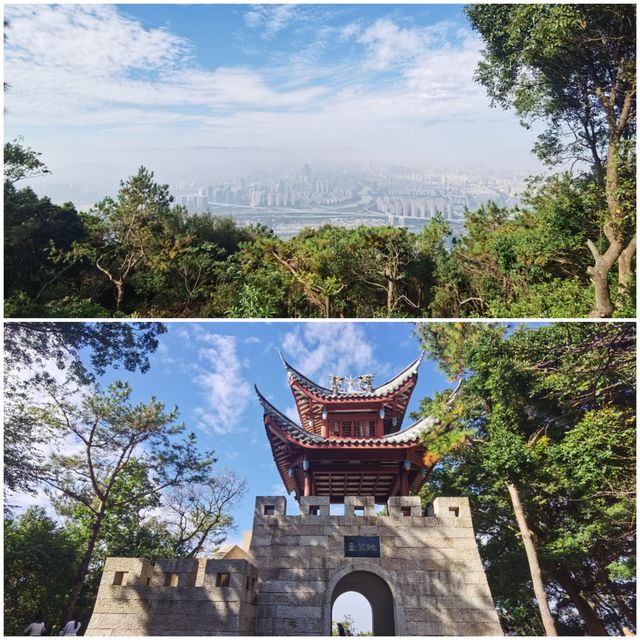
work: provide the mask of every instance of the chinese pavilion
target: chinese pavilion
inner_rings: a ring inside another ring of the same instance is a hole
[[[264,411],[264,422],[274,459],[287,491],[295,494],[297,501],[303,496],[329,496],[332,503],[342,503],[345,496],[375,496],[375,503],[386,503],[389,497],[411,495],[422,487],[432,466],[426,458],[420,435],[434,425],[435,419],[427,417],[406,428],[401,427],[411,395],[416,384],[422,355],[391,380],[377,387],[373,387],[373,374],[347,378],[334,375],[329,378],[331,389],[316,384],[283,360],[300,419],[301,427],[271,405],[255,387]]]

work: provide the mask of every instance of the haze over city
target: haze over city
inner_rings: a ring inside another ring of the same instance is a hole
[[[25,144],[39,151],[53,175],[31,183],[38,192],[85,206],[96,196],[113,195],[119,183],[143,164],[155,172],[157,180],[174,185],[192,183],[201,188],[258,171],[287,174],[303,166],[359,167],[363,171],[385,171],[395,165],[448,174],[467,172],[516,179],[541,169],[530,152],[534,134],[521,128],[513,114],[491,107],[483,88],[472,80],[482,47],[459,5],[8,5],[5,50],[5,138],[23,136]]]

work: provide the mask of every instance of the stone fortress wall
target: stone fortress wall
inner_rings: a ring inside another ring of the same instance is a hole
[[[94,611],[85,635],[330,635],[332,606],[336,598],[345,591],[359,591],[372,603],[374,635],[503,635],[499,623],[474,536],[467,498],[436,498],[432,515],[423,515],[419,497],[390,497],[386,517],[375,513],[374,497],[345,497],[345,515],[329,515],[329,497],[301,497],[299,516],[287,516],[285,497],[257,497],[250,545],[244,550],[234,546],[215,559],[158,560],[154,565],[142,559],[108,558]]]
[[[254,635],[256,581],[257,569],[245,559],[163,559],[153,563],[139,558],[107,558],[94,610],[85,635],[101,636],[222,635]]]

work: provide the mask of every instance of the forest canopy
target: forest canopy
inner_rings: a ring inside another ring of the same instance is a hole
[[[419,234],[397,227],[361,227],[349,229],[328,225],[306,230],[285,241],[263,226],[240,227],[233,219],[206,214],[190,214],[182,207],[172,205],[167,186],[156,183],[151,171],[144,168],[122,183],[117,199],[106,198],[91,211],[79,213],[71,203],[57,205],[26,187],[19,188],[5,181],[5,314],[9,317],[585,317],[594,309],[595,295],[589,272],[591,257],[587,246],[600,214],[594,204],[594,186],[590,178],[563,174],[533,181],[520,208],[506,209],[490,203],[465,214],[464,234],[455,238],[445,219],[435,216]],[[623,291],[612,283],[613,316],[633,316],[634,280],[631,274]]]
[[[431,323],[416,326],[426,351],[448,375],[461,381],[455,393],[450,390],[422,400],[421,414],[439,417],[439,427],[422,438],[429,454],[438,464],[421,494],[426,503],[439,495],[466,495],[470,498],[475,530],[495,604],[506,635],[619,635],[635,629],[636,591],[636,380],[636,331],[634,323],[558,323],[533,329],[524,325],[514,331],[505,324]],[[523,545],[527,537],[532,545],[542,583],[538,592]],[[545,597],[548,601],[548,620],[539,604]],[[526,526],[518,525],[518,510]]]
[[[39,153],[18,140],[5,144],[5,314],[12,317],[630,317],[635,316],[636,100],[636,6],[591,4],[469,5],[464,11],[484,46],[475,76],[496,108],[511,110],[526,128],[535,124],[540,133],[533,150],[550,172],[532,178],[519,206],[507,209],[490,202],[464,213],[464,232],[455,238],[445,219],[436,214],[419,234],[388,226],[347,229],[328,225],[302,231],[290,240],[279,239],[264,225],[240,226],[231,219],[206,213],[192,215],[172,202],[168,185],[159,183],[145,166],[121,182],[117,196],[105,198],[87,211],[78,211],[72,203],[56,204],[23,185],[25,179],[50,173]]]

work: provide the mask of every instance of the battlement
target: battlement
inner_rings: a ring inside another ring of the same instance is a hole
[[[256,568],[245,559],[199,559],[189,558],[159,559],[154,562],[139,558],[110,557],[106,560],[100,587],[135,587],[166,588],[170,589],[186,587],[203,588],[208,589],[226,587],[239,590],[244,589],[250,591],[255,588]]]
[[[126,636],[149,635],[185,635],[185,629],[189,630],[188,635],[210,635],[213,629],[221,635],[252,635],[254,630],[257,572],[256,567],[246,559],[195,559],[191,558],[161,559],[154,563],[145,559],[111,557],[106,561],[94,610],[86,635],[115,635]]]
[[[468,498],[462,497],[439,497],[434,500],[432,508],[424,514],[420,498],[416,496],[400,497],[402,496],[390,497],[387,502],[387,514],[376,513],[374,496],[345,496],[344,501],[344,515],[330,515],[330,498],[326,496],[308,496],[300,498],[300,516],[286,516],[286,498],[282,496],[260,496],[255,499],[254,521],[263,524],[276,521],[316,525],[328,518],[327,523],[339,523],[362,517],[373,518],[396,518],[409,517],[413,519],[419,518],[423,526],[448,526],[471,527],[471,515]]]
[[[139,636],[144,635],[251,635],[276,636],[330,635],[332,605],[341,593],[355,589],[371,602],[375,635],[501,635],[501,631],[475,539],[467,497],[439,497],[424,511],[418,496],[388,498],[386,514],[377,513],[374,496],[345,496],[343,515],[330,515],[330,496],[301,497],[299,515],[287,515],[285,496],[262,496],[255,499],[253,530],[240,546],[231,545],[221,550],[214,558],[161,559],[154,562],[133,558],[109,558],[106,562],[94,611],[85,635]]]

